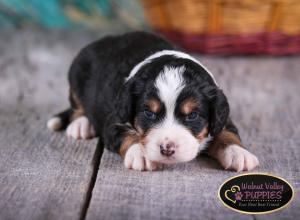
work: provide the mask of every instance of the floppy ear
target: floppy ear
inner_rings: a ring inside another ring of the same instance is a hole
[[[132,126],[134,114],[134,106],[132,94],[132,89],[130,84],[124,84],[124,87],[122,87],[119,94],[116,98],[115,104],[111,113],[107,118],[104,126],[103,133],[101,137],[105,146],[109,149],[115,152],[119,152],[120,147],[123,141],[124,135],[133,131],[134,131]]]
[[[210,104],[210,109],[211,113],[209,121],[209,131],[211,136],[216,136],[223,129],[226,124],[229,114],[229,105],[227,99],[222,90],[216,87],[211,87],[206,90],[206,94],[209,100]]]
[[[134,101],[135,103],[133,88],[133,83],[131,82],[127,82],[129,83],[125,83],[123,88],[122,88],[121,92],[117,98],[118,101],[116,102],[115,109],[116,115],[119,119],[120,120],[119,123],[128,123],[126,122],[132,123],[133,121],[135,109],[134,108]]]

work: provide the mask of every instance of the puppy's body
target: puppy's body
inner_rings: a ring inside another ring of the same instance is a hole
[[[135,32],[119,36],[107,37],[89,45],[81,51],[72,64],[69,74],[71,108],[59,114],[48,122],[48,127],[54,130],[66,128],[68,135],[77,138],[88,138],[99,135],[105,147],[125,157],[125,166],[138,170],[153,170],[158,168],[161,163],[171,163],[190,161],[211,142],[207,152],[218,160],[223,167],[238,170],[248,170],[254,168],[258,163],[257,158],[249,152],[241,148],[241,144],[237,130],[229,119],[229,108],[226,97],[218,87],[211,73],[196,60],[187,54],[177,51],[175,47],[160,37],[144,32]]]

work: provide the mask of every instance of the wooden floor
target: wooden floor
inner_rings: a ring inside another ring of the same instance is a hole
[[[66,75],[71,61],[80,47],[105,33],[95,34],[76,32],[55,32],[26,30],[17,33],[11,30],[0,32],[0,219],[73,219],[192,219],[297,219],[300,214],[300,139],[300,57],[283,57],[279,58],[261,57],[216,57],[202,56],[198,58],[216,75],[217,80],[229,98],[232,116],[241,131],[242,138],[250,150],[260,158],[261,166],[256,171],[275,174],[286,178],[295,189],[296,195],[292,203],[285,209],[268,215],[243,215],[230,210],[223,206],[217,197],[218,188],[222,182],[237,173],[222,170],[220,166],[210,158],[202,156],[189,163],[170,166],[159,172],[142,172],[128,171],[123,167],[121,159],[116,155],[97,147],[97,140],[79,141],[67,139],[64,133],[52,133],[45,128],[46,120],[54,113],[67,107],[67,84]]]

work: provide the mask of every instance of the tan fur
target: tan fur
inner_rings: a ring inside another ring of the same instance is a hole
[[[187,115],[191,113],[198,104],[196,100],[192,98],[190,98],[186,100],[180,105],[180,110],[183,114]]]
[[[73,116],[72,114],[71,121],[72,121],[84,115],[84,110],[83,106],[80,101],[76,94],[71,90],[70,91],[70,101],[72,106],[73,112]]]
[[[206,125],[205,129],[204,127],[201,132],[197,135],[197,139],[201,141],[208,136],[208,129]]]
[[[208,148],[208,153],[212,156],[216,155],[218,149],[221,148],[226,148],[227,146],[235,144],[240,146],[243,147],[243,146],[238,136],[235,134],[225,129],[224,129],[215,137],[214,138]]]
[[[146,134],[145,132],[138,124],[137,119],[135,119],[134,126],[134,127],[137,131],[137,136],[138,134],[139,141],[142,146],[145,146],[147,144],[146,139],[147,134],[151,131],[149,130]]]
[[[131,132],[127,134],[126,135],[123,139],[122,143],[119,150],[119,154],[123,157],[124,157],[127,151],[130,147],[131,146],[135,143],[138,143],[139,141],[139,137],[135,132]]]
[[[135,118],[134,123],[134,128],[136,129],[139,134],[139,135],[143,135],[144,134],[144,130],[138,125],[137,118]]]
[[[161,110],[162,106],[160,102],[161,101],[156,100],[158,99],[152,98],[148,100],[147,100],[146,104],[152,112],[157,113]]]
[[[257,157],[253,154],[244,148],[238,136],[235,134],[227,130],[223,130],[220,134],[215,137],[208,149],[208,154],[216,159],[224,169],[232,170],[237,172],[244,171],[248,171],[252,170],[259,165],[259,161]]]

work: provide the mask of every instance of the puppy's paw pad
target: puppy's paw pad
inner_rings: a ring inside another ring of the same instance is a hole
[[[256,156],[245,149],[237,145],[231,145],[229,146],[228,146],[224,149],[218,152],[218,156],[220,164],[226,169],[233,170],[238,172],[243,171],[249,171],[253,169],[259,165],[259,162]]]
[[[125,155],[124,162],[125,167],[129,169],[131,169],[139,171],[152,171],[156,170],[160,168],[159,164],[151,161],[144,157],[144,155],[140,145],[138,144],[133,144],[127,151]]]
[[[95,132],[93,127],[90,123],[87,117],[83,116],[81,116],[73,121],[67,128],[66,132],[68,137],[72,137],[76,139],[87,139],[92,138],[95,136]]]

